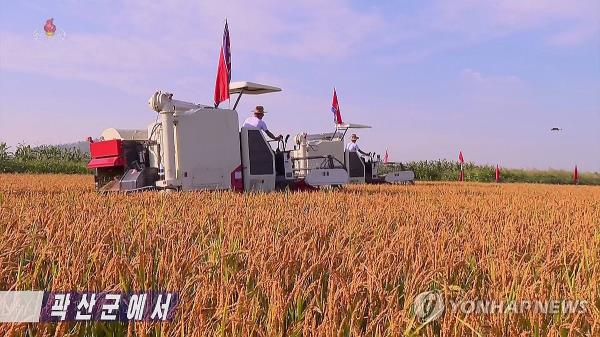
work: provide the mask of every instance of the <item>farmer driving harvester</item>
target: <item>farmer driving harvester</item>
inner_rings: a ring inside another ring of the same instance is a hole
[[[265,122],[262,120],[266,112],[263,106],[256,106],[254,110],[250,111],[254,113],[254,116],[251,116],[246,119],[241,127],[253,127],[258,128],[263,131],[272,139],[277,141],[283,139],[283,135],[274,136],[274,134],[269,131]]]
[[[359,138],[356,134],[352,134],[351,137],[351,142],[347,144],[346,149],[349,152],[358,152],[361,154],[366,156],[370,156],[372,154],[364,152],[359,148],[357,143],[356,143]]]

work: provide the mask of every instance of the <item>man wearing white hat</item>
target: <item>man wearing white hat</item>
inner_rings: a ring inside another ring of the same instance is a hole
[[[275,140],[279,140],[284,139],[282,135],[277,136],[277,137],[272,134],[268,129],[266,123],[262,119],[266,113],[263,106],[256,106],[254,110],[250,111],[255,115],[247,118],[243,123],[242,127],[252,127],[257,128],[265,132],[271,139]]]
[[[356,142],[359,138],[356,134],[352,134],[351,137],[351,142],[347,144],[346,149],[349,152],[358,152],[366,156],[370,156],[370,153],[366,153],[361,150],[358,146]]]

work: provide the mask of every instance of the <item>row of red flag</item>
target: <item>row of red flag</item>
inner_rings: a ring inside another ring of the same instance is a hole
[[[459,157],[458,157],[460,165],[459,181],[464,181],[464,159],[462,151],[459,151]],[[579,175],[577,166],[575,166],[573,173],[573,178],[572,180],[574,184],[577,184],[579,180]],[[496,166],[495,173],[495,181],[500,183],[501,179],[501,172],[500,168],[497,164]]]

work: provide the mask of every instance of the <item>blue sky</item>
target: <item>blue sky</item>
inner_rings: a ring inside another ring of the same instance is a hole
[[[331,98],[333,86],[337,88],[343,120],[372,125],[372,129],[360,131],[362,149],[383,153],[387,147],[393,161],[446,158],[455,160],[462,149],[466,160],[510,167],[572,169],[575,164],[583,171],[600,171],[600,1],[581,1],[478,1],[464,0],[442,1],[247,1],[30,1],[14,2],[2,1],[0,13],[0,139],[12,145],[22,142],[33,144],[72,142],[99,135],[105,127],[143,128],[157,117],[147,106],[148,97],[156,90],[173,91],[175,98],[207,104],[211,103],[224,19],[228,18],[231,35],[233,80],[249,80],[283,87],[281,93],[243,98],[238,111],[243,120],[254,105],[261,104],[269,111],[266,122],[275,133],[323,132],[332,130]],[[33,37],[52,16],[60,34],[50,39]],[[565,129],[555,134],[548,130],[556,126]]]

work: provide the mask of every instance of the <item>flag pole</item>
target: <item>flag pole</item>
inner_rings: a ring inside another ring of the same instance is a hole
[[[228,109],[232,110],[231,109],[231,98],[229,95],[228,100]],[[225,27],[228,27],[228,21],[226,16],[225,20],[224,25],[225,23]],[[228,83],[230,83],[231,79],[232,78],[228,78]],[[230,73],[231,71],[231,69],[227,69],[229,70]],[[229,32],[228,33],[229,35]]]

